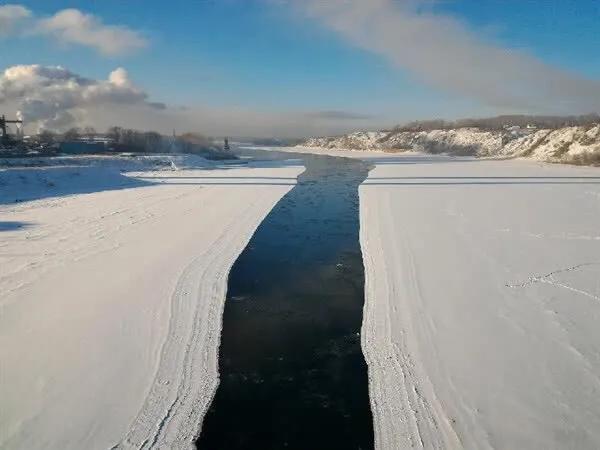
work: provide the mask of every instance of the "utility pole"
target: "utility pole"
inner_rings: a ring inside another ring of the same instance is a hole
[[[23,121],[21,120],[7,120],[3,114],[0,118],[0,128],[1,134],[0,138],[2,141],[6,141],[8,137],[7,128],[7,124],[12,124],[21,125],[22,127]]]

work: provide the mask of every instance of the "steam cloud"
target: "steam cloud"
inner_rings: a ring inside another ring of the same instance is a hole
[[[77,117],[85,116],[87,108],[108,107],[123,105],[136,105],[151,109],[165,109],[165,104],[149,102],[146,93],[135,86],[130,80],[126,71],[120,67],[110,74],[108,80],[96,80],[85,78],[59,66],[19,65],[7,68],[0,78],[0,104],[9,101],[16,101],[21,109],[17,114],[29,123],[36,122],[39,128],[63,130],[77,123]]]
[[[460,22],[449,17],[432,13],[423,8],[431,0],[326,0],[303,0],[294,4],[306,11],[309,15],[361,48],[379,54],[398,67],[408,70],[414,77],[440,89],[477,100],[486,105],[501,108],[513,108],[525,111],[570,112],[596,112],[600,110],[600,81],[587,79],[576,74],[548,65],[528,54],[484,43]]]

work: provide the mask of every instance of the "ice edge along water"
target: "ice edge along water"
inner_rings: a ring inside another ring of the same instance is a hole
[[[171,315],[168,335],[162,349],[158,371],[144,405],[124,438],[114,449],[150,449],[154,448],[193,449],[195,441],[200,434],[203,418],[209,407],[219,383],[218,358],[223,309],[226,296],[228,274],[236,259],[247,245],[260,223],[256,217],[265,217],[275,204],[270,199],[262,196],[259,209],[256,204],[247,205],[241,217],[224,229],[217,242],[205,253],[199,256],[188,266],[179,279],[171,301]]]
[[[377,221],[372,218],[379,216],[387,207],[381,210],[379,202],[366,201],[365,189],[362,185],[359,189],[360,207],[360,242],[365,270],[365,296],[361,342],[364,356],[368,366],[370,399],[374,423],[375,449],[425,448],[438,449],[461,447],[460,442],[438,401],[428,379],[416,368],[406,344],[406,334],[411,333],[407,329],[399,336],[394,336],[388,311],[398,312],[395,303],[399,294],[394,283],[389,282],[390,271],[380,267],[381,259],[377,255],[384,255],[384,238],[394,233],[392,220]],[[419,298],[419,285],[412,275],[413,283],[406,287],[405,294],[412,298]],[[412,263],[409,267],[397,266],[392,262],[391,266],[398,270],[408,270],[414,275],[415,268]],[[409,248],[405,247],[408,253],[410,259]],[[426,388],[427,396],[422,393]]]
[[[241,219],[225,228],[219,239],[206,253],[199,256],[188,266],[181,276],[172,297],[169,331],[161,352],[159,368],[146,401],[124,440],[114,448],[151,448],[167,444],[178,448],[191,446],[199,424],[210,402],[218,384],[217,358],[221,325],[221,313],[226,293],[227,274],[237,256],[249,241],[251,234],[246,234],[244,240],[237,239],[247,229],[251,229],[254,221],[254,204],[245,209]]]

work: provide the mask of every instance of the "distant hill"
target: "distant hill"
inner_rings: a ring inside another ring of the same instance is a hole
[[[450,123],[437,121],[415,122],[386,131],[355,132],[343,136],[311,138],[299,145],[306,147],[312,147],[359,150],[379,150],[391,152],[414,151],[437,154],[441,153],[464,156],[507,158],[512,157],[525,157],[544,161],[592,165],[600,165],[600,117],[591,115],[568,118],[519,116],[506,116],[490,119],[465,120]]]

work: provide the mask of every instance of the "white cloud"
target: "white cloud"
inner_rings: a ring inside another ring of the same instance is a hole
[[[600,110],[600,81],[588,79],[577,74],[551,66],[526,53],[487,43],[459,21],[448,16],[434,14],[428,6],[432,0],[406,0],[402,1],[382,0],[298,0],[294,3],[309,15],[357,46],[380,55],[395,65],[410,72],[416,79],[443,90],[465,97],[475,99],[483,104],[499,108],[510,108],[533,112],[591,112]]]
[[[93,110],[99,108],[114,110],[121,108],[135,106],[145,109],[161,110],[165,108],[164,104],[148,102],[146,93],[134,85],[123,68],[118,68],[110,74],[108,80],[96,80],[83,77],[59,66],[20,65],[7,68],[0,77],[0,103],[13,103],[19,109],[18,113],[29,125],[34,124],[39,128],[64,129],[77,124]]]
[[[51,38],[64,45],[78,45],[91,48],[106,56],[114,56],[128,54],[146,47],[149,43],[139,32],[123,26],[106,24],[99,18],[91,14],[87,14],[77,9],[67,9],[61,10],[48,17],[39,17],[22,5],[13,4],[0,6],[0,36],[16,35],[23,36],[42,36]]]
[[[5,5],[0,5],[0,36],[5,36],[14,32],[15,28],[24,22],[23,21],[31,16],[31,11],[23,6],[15,4],[9,4]]]
[[[40,19],[37,24],[35,32],[53,37],[62,43],[82,45],[92,48],[105,55],[111,56],[125,54],[144,48],[147,44],[146,40],[137,32],[123,26],[106,25],[98,18],[92,15],[83,13],[76,9],[65,9],[48,18]]]

